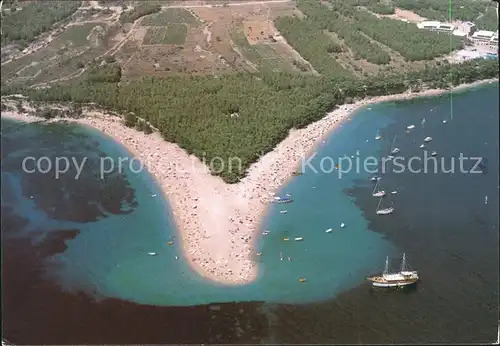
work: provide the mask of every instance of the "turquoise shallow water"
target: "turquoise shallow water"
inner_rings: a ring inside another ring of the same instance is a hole
[[[289,213],[285,215],[277,214],[277,208],[271,207],[264,227],[272,232],[258,241],[264,255],[255,259],[259,262],[259,277],[255,282],[240,286],[225,286],[203,279],[187,265],[177,241],[173,247],[166,244],[177,235],[167,201],[163,198],[152,176],[145,170],[138,174],[133,173],[127,164],[123,166],[123,177],[134,195],[133,202],[120,206],[128,212],[115,215],[109,213],[104,217],[88,222],[77,222],[62,219],[54,220],[28,196],[23,196],[20,172],[15,169],[16,159],[12,159],[11,168],[3,173],[9,180],[17,198],[14,207],[29,219],[30,223],[22,232],[59,229],[79,229],[79,234],[71,240],[66,241],[67,250],[47,259],[47,273],[69,291],[85,290],[101,297],[115,297],[153,305],[194,305],[213,302],[258,300],[277,302],[306,302],[331,298],[340,291],[359,284],[367,274],[379,268],[377,261],[392,250],[390,244],[379,235],[368,230],[367,223],[349,197],[342,191],[353,184],[352,177],[333,179],[332,174],[316,174],[311,171],[293,180],[285,189],[293,194],[294,203],[287,205]],[[70,125],[49,125],[27,124],[17,126],[17,134],[30,133],[31,143],[7,156],[22,158],[27,149],[36,157],[43,155],[53,157],[75,153],[73,145],[88,149],[85,154],[95,166],[84,166],[84,170],[93,170],[86,181],[66,179],[65,183],[45,176],[45,183],[60,191],[61,196],[74,193],[70,189],[80,190],[93,179],[100,179],[95,171],[103,154],[115,158],[132,156],[122,147],[96,130]],[[353,141],[357,141],[356,136],[372,137],[373,125],[365,120],[373,114],[361,113],[336,131],[325,144],[320,147],[312,163],[316,165],[323,155],[338,157],[346,153],[352,154]],[[40,147],[40,138],[59,135],[59,130],[64,132],[65,147],[49,147],[59,141],[55,138],[45,147]],[[111,195],[123,186],[107,178],[99,182],[105,191]],[[367,154],[376,149],[375,140],[355,147]],[[282,242],[285,235],[306,238],[303,242]],[[85,208],[88,204],[99,205],[99,200],[83,200],[81,205]],[[381,116],[375,125],[384,126],[389,120]],[[344,221],[348,226],[340,231],[339,224]],[[309,281],[305,284],[299,283],[298,279],[304,277]],[[324,230],[331,227],[336,230],[327,235]],[[148,256],[146,252],[156,252],[158,256]],[[286,260],[280,261],[280,251],[284,254]],[[82,190],[82,199],[88,198]],[[314,190],[313,185],[322,187]]]

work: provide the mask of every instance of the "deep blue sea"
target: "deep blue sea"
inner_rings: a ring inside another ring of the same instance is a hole
[[[87,343],[313,343],[489,342],[496,340],[498,317],[499,100],[497,83],[450,95],[373,105],[360,110],[319,145],[303,175],[295,177],[279,193],[289,193],[295,201],[288,205],[270,205],[261,229],[270,232],[258,238],[259,278],[253,283],[233,288],[206,281],[190,268],[183,257],[168,204],[149,172],[134,173],[127,164],[102,177],[99,173],[102,157],[131,157],[125,149],[98,131],[71,124],[25,124],[2,119],[2,221],[4,336],[10,342],[62,344]],[[363,278],[383,269],[386,255],[396,269],[403,252],[410,266],[421,274],[421,281],[415,288],[399,291],[375,290]],[[44,157],[53,164],[62,156],[79,163],[86,159],[78,179],[73,161],[70,170],[56,178],[53,169],[46,172],[23,173],[23,159]],[[395,160],[407,166],[400,173],[392,160],[382,169],[379,163],[395,147],[401,149]],[[376,188],[388,193],[381,201],[373,196],[375,174],[382,177]],[[393,215],[376,215],[378,205],[395,207]],[[362,163],[368,160],[378,162],[367,171]],[[420,148],[428,135],[433,139]],[[437,155],[424,162],[433,150]],[[353,168],[347,172],[348,160]]]

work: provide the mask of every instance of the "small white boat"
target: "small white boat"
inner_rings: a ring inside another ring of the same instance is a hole
[[[330,233],[334,230],[331,228],[328,229],[324,232],[329,233]]]
[[[260,252],[256,253],[257,256],[261,256],[262,254],[262,252]]]
[[[392,154],[396,154],[400,151],[399,148],[395,147],[394,146],[396,138],[396,137],[395,135],[392,143],[391,148],[391,149],[390,153]]]
[[[395,190],[391,192],[391,194],[395,194],[399,193]]]
[[[421,144],[420,147],[420,148],[424,148],[425,146],[425,144]]]
[[[303,239],[303,237],[297,237],[293,239],[296,241],[302,241]]]
[[[488,202],[488,196],[486,196],[485,195],[484,204],[487,204]]]
[[[392,207],[381,209],[379,209],[382,201],[383,197],[380,197],[379,203],[376,210],[376,214],[380,215],[384,215],[391,214],[394,210],[394,208]]]
[[[447,120],[443,120],[442,123],[445,124],[447,123]]]
[[[377,134],[375,138],[376,140],[380,140],[382,137],[379,132],[378,130],[377,133]]]
[[[148,252],[148,255],[153,256],[154,256],[158,253],[154,252]]]
[[[152,197],[156,197],[157,195],[158,194],[153,194]]]
[[[383,197],[385,195],[385,191],[381,190],[376,192],[378,185],[380,181],[381,180],[378,180],[372,192],[372,196],[377,197]]]
[[[415,126],[415,125],[412,124],[412,125],[407,126],[407,129],[410,130],[416,127]]]
[[[376,213],[379,215],[384,215],[391,214],[394,210],[394,208],[392,207],[388,207],[390,208],[386,208],[378,210],[377,211]]]
[[[341,223],[340,227],[343,228],[345,227],[345,224],[343,223]]]
[[[424,140],[424,142],[428,142],[432,141],[432,137],[426,137]]]
[[[432,151],[431,154],[431,156],[436,156],[437,154],[437,152],[436,151]]]
[[[266,235],[269,234],[269,231],[266,231],[262,232],[262,235]]]
[[[372,181],[378,181],[380,178],[381,177],[375,176],[369,179]]]
[[[287,210],[282,210],[281,209],[280,214],[286,214],[287,212]]]

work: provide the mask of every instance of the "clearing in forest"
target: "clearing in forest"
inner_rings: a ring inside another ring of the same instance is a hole
[[[149,27],[143,41],[143,45],[156,45],[160,44],[169,45],[182,45],[185,43],[188,32],[188,27],[184,24],[176,23],[178,24],[170,24],[165,27]]]
[[[183,23],[191,25],[192,26],[200,24],[198,20],[190,11],[180,8],[169,8],[163,11],[144,17],[141,23],[142,26],[167,26],[172,24]]]
[[[242,31],[235,31],[231,36],[234,43],[239,49],[244,56],[248,60],[259,69],[264,70],[278,71],[285,72],[283,71],[292,72],[297,70],[294,66],[292,57],[279,54],[274,48],[275,44],[262,43],[250,44]]]

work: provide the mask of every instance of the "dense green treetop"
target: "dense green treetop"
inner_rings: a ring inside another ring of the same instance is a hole
[[[82,2],[78,1],[66,0],[68,1],[34,1],[28,4],[23,5],[21,10],[16,10],[14,6],[8,11],[4,10],[7,4],[3,3],[2,18],[2,46],[13,41],[18,41],[22,44],[28,43],[34,40],[37,36],[51,28],[53,24],[66,18],[75,12]]]
[[[330,77],[305,77],[300,75],[270,72],[254,75],[245,73],[208,76],[173,75],[167,78],[146,77],[128,82],[110,83],[84,81],[69,85],[58,85],[45,89],[12,90],[2,89],[5,93],[24,93],[30,96],[33,100],[82,103],[94,102],[108,109],[126,114],[132,112],[138,117],[146,120],[159,129],[166,140],[175,142],[190,153],[209,161],[215,157],[220,157],[227,163],[233,157],[240,157],[244,171],[230,170],[227,165],[218,173],[226,182],[235,183],[245,175],[245,170],[263,154],[271,150],[287,136],[289,129],[303,127],[312,122],[320,119],[334,106],[369,96],[383,95],[403,92],[410,88],[416,92],[424,87],[442,88],[487,78],[498,77],[497,60],[476,60],[457,65],[444,64],[427,68],[419,72],[375,75],[365,79],[341,79]]]

